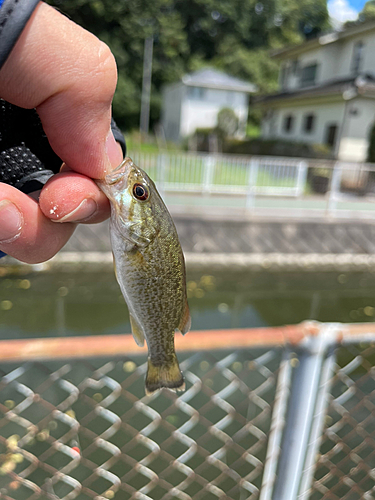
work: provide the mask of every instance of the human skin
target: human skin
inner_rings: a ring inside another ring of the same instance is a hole
[[[93,35],[77,25],[51,7],[41,2],[37,7],[0,72],[0,97],[18,106],[29,109],[36,108],[51,146],[65,164],[61,172],[50,179],[43,188],[38,201],[7,184],[0,183],[0,250],[24,262],[36,263],[48,260],[62,248],[74,231],[77,222],[96,223],[106,219],[110,212],[108,200],[93,180],[101,178],[122,161],[122,153],[110,130],[111,104],[117,81],[117,72],[115,60],[108,47]]]

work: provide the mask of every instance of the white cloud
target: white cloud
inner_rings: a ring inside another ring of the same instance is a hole
[[[350,6],[348,0],[329,0],[327,5],[329,14],[334,24],[341,24],[347,21],[352,21],[356,20],[358,16],[358,12],[354,8]]]

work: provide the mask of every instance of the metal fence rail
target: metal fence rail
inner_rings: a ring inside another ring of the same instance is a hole
[[[175,194],[179,195],[178,203],[181,203],[181,193],[190,194],[190,205],[220,206],[220,202],[216,202],[208,196],[196,200],[192,195],[215,195],[220,198],[224,206],[247,209],[257,215],[268,215],[273,214],[297,217],[317,216],[350,218],[356,216],[373,217],[375,206],[375,164],[351,163],[339,161],[280,157],[193,153],[170,153],[150,154],[134,152],[133,160],[145,169],[157,184],[160,191],[168,196],[167,202],[176,203]],[[185,203],[189,204],[185,196]]]
[[[154,179],[161,191],[176,192],[190,192],[220,194],[269,195],[300,196],[303,191],[307,174],[307,164],[304,160],[292,158],[256,157],[250,157],[234,155],[192,154],[157,154],[134,153],[131,158],[144,169]]]
[[[195,499],[339,499],[374,498],[375,443],[374,439],[375,383],[373,364],[375,357],[375,325],[306,324],[288,327],[248,330],[192,332],[184,338],[176,336],[177,349],[187,384],[187,391],[180,396],[165,390],[151,396],[144,396],[144,377],[146,369],[146,352],[138,348],[129,336],[119,336],[1,341],[0,346],[0,497],[8,500],[65,499]]]

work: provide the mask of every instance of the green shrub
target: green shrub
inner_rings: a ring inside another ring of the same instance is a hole
[[[217,116],[217,124],[216,129],[219,136],[224,139],[231,137],[233,137],[238,128],[239,122],[238,118],[235,112],[230,108],[222,108],[219,112]]]
[[[259,138],[254,138],[250,140],[243,141],[236,140],[226,141],[223,146],[223,152],[235,154],[258,155],[274,156],[295,157],[329,159],[333,159],[333,155],[332,152],[328,146],[317,144],[310,144],[279,140],[280,139],[266,140]]]

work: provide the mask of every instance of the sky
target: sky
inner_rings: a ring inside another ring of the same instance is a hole
[[[341,23],[350,20],[355,20],[358,14],[362,9],[367,0],[328,0],[328,8],[330,16],[335,20]]]

